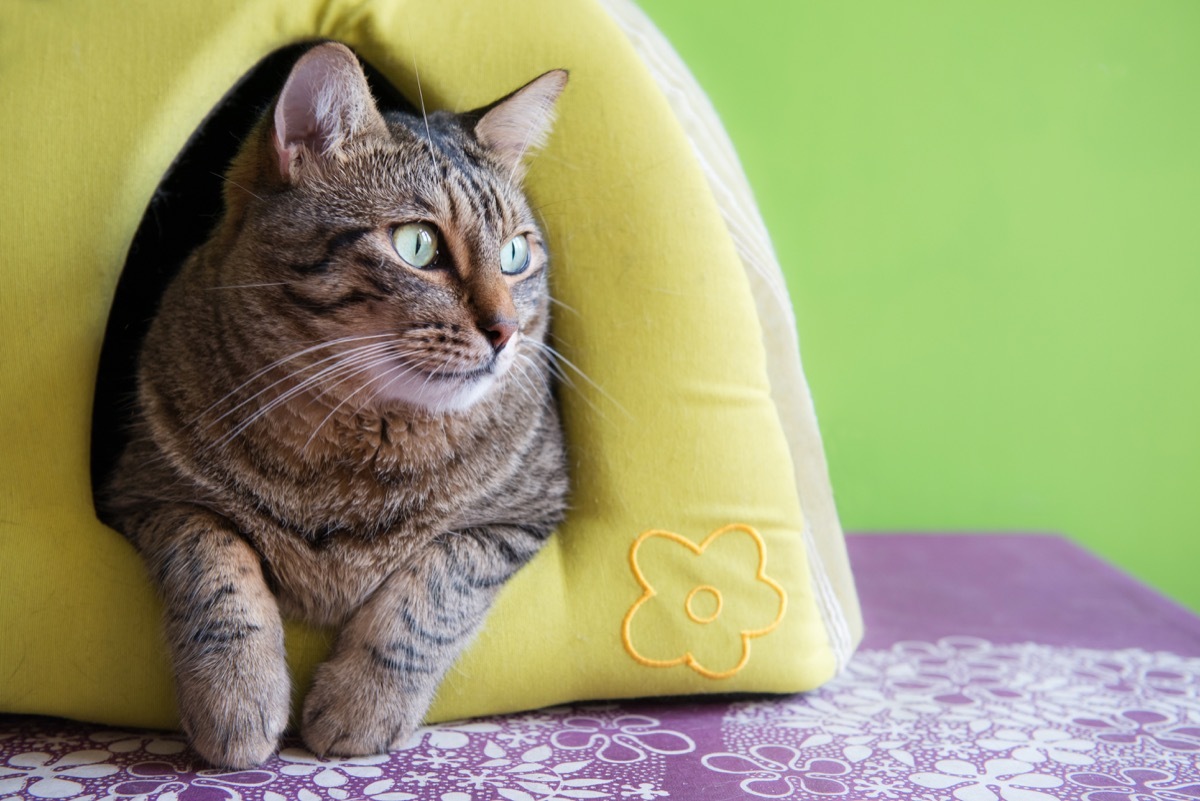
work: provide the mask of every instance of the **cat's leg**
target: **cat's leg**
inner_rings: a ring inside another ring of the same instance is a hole
[[[244,768],[260,764],[273,753],[288,720],[290,692],[281,619],[276,599],[265,582],[258,555],[225,520],[208,512],[189,512],[158,515],[138,540],[158,583],[164,606],[165,632],[170,647],[182,725],[194,749],[209,762],[226,768]]]
[[[442,678],[476,633],[500,587],[542,547],[551,527],[490,526],[446,534],[387,579],[341,630],[332,657],[319,667],[303,708],[302,735],[309,748],[321,755],[353,756],[380,753],[405,742],[422,722]]]

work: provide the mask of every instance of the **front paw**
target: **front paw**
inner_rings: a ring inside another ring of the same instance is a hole
[[[368,653],[357,659],[338,656],[317,668],[312,688],[304,701],[301,729],[303,739],[308,748],[319,756],[362,756],[383,753],[408,739],[420,724],[432,698],[432,690],[410,683],[400,684],[380,675],[380,665]]]
[[[290,690],[286,668],[281,660],[273,669],[247,670],[241,665],[228,665],[226,670],[206,670],[188,677],[178,676],[181,723],[192,747],[212,765],[230,769],[243,769],[259,765],[274,753],[288,721]]]

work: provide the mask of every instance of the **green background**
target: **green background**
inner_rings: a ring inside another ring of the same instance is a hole
[[[1200,141],[1200,2],[843,2],[640,0],[709,93],[739,152],[790,283],[807,374],[815,396],[842,522],[848,530],[1026,530],[1062,532],[1186,604],[1200,611]]]

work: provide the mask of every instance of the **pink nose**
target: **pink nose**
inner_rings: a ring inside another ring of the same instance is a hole
[[[518,324],[510,319],[497,317],[488,323],[480,325],[481,329],[489,341],[495,353],[499,353],[518,330]]]

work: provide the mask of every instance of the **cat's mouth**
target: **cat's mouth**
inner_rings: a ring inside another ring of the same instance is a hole
[[[496,373],[497,359],[493,358],[489,363],[478,368],[465,370],[429,369],[419,366],[412,366],[413,372],[425,379],[433,381],[470,382]]]

